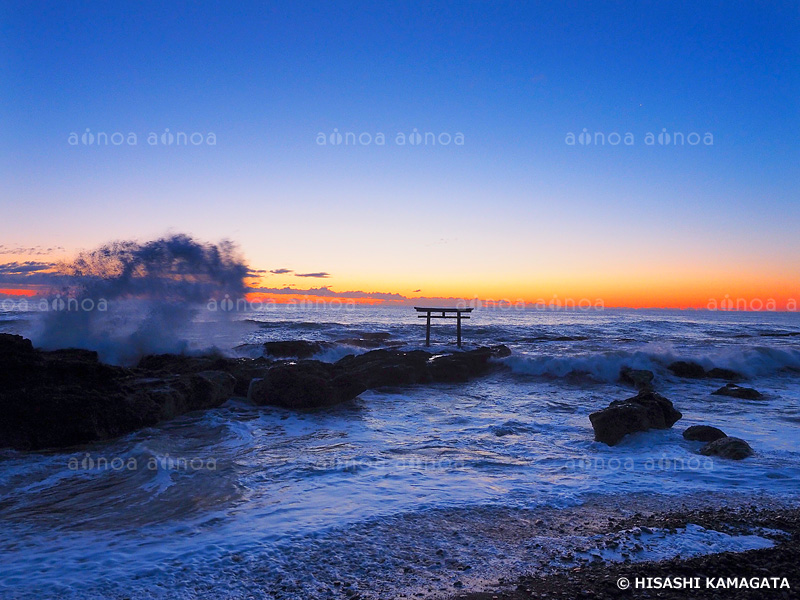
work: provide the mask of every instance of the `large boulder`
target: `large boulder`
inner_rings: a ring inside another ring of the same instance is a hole
[[[497,365],[493,359],[511,354],[505,346],[435,356],[423,351],[376,350],[357,356],[348,356],[333,364],[313,360],[273,361],[266,359],[227,358],[217,355],[197,356],[156,355],[144,357],[136,367],[131,369],[100,363],[95,352],[71,349],[44,352],[34,349],[29,340],[14,335],[0,334],[0,446],[34,450],[69,446],[119,436],[190,411],[217,407],[234,395],[246,395],[258,403],[302,409],[330,406],[352,399],[367,389],[389,385],[404,385],[437,381],[460,381],[487,373]],[[314,353],[323,348],[323,343],[300,341],[270,347],[277,353],[292,355]]]
[[[641,392],[636,396],[625,400],[614,401],[605,409],[592,413],[590,418],[595,434],[595,440],[611,446],[615,445],[630,433],[652,429],[668,429],[683,415],[675,409],[671,401],[657,393],[645,390]]]
[[[490,359],[506,356],[511,353],[505,346],[491,348],[480,348],[471,351],[435,356],[428,352],[420,350],[405,352],[396,350],[380,349],[357,355],[349,355],[332,364],[311,360],[276,364],[249,385],[248,398],[257,403],[296,409],[316,408],[334,405],[354,398],[365,390],[388,386],[401,386],[433,382],[461,382],[489,372],[497,364]]]
[[[137,366],[137,370],[146,371],[149,376],[156,377],[163,377],[175,374],[191,374],[206,371],[223,371],[233,376],[235,380],[233,395],[245,397],[247,395],[249,386],[252,379],[264,376],[265,371],[275,362],[260,356],[254,359],[244,358],[227,358],[220,355],[192,356],[167,354],[160,355],[149,355],[142,358]]]
[[[265,355],[276,358],[292,358],[305,359],[309,358],[333,346],[330,342],[295,340],[284,340],[267,342],[263,344]]]
[[[706,377],[716,379],[721,379],[731,381],[738,381],[744,379],[742,375],[732,370],[724,368],[715,367],[706,372]]]
[[[670,364],[666,367],[676,376],[684,378],[704,378],[706,375],[706,371],[700,364],[689,361],[676,361]]]
[[[495,365],[492,359],[501,358],[509,356],[511,352],[506,346],[501,345],[493,347],[483,347],[470,351],[432,357],[426,364],[433,380],[439,382],[465,382],[472,378],[483,375],[492,369]]]
[[[202,409],[220,405],[233,394],[235,379],[227,373],[215,371],[152,377],[148,373],[100,363],[95,352],[71,349],[43,352],[33,349],[29,342],[17,336],[0,336],[0,446],[28,450],[68,446],[115,437],[191,410]]]
[[[694,425],[686,429],[683,433],[684,439],[692,441],[712,442],[718,439],[726,437],[725,433],[719,429],[711,426],[703,425]]]
[[[710,442],[700,450],[701,454],[709,456],[721,456],[719,457],[735,460],[741,460],[754,454],[753,450],[747,442],[739,438],[727,436]]]
[[[619,377],[620,381],[634,386],[637,390],[644,390],[651,389],[654,377],[654,373],[652,371],[643,369],[633,369],[628,367],[624,367],[620,370]]]
[[[356,347],[368,349],[375,349],[389,347],[398,347],[404,345],[400,340],[390,340],[391,334],[387,332],[362,332],[359,337],[353,337],[341,339],[337,339],[335,343]]]
[[[763,399],[763,394],[752,388],[743,387],[733,383],[729,383],[724,386],[711,393],[714,395],[719,395],[731,397],[739,399],[754,400]]]
[[[370,389],[385,386],[397,386],[431,382],[432,377],[428,370],[428,362],[432,355],[427,352],[419,350],[406,352],[382,349],[368,352],[358,355],[349,355],[339,360],[335,365],[362,381],[366,388]]]
[[[248,399],[258,404],[277,406],[293,409],[307,409],[331,406],[353,399],[367,389],[362,380],[331,364],[311,360],[279,364],[270,368],[262,378],[255,379],[251,382],[248,393]]]
[[[731,381],[738,381],[744,379],[742,375],[730,369],[717,367],[711,369],[706,371],[703,366],[695,362],[689,361],[675,361],[666,367],[677,377],[698,379],[703,378],[721,379]]]

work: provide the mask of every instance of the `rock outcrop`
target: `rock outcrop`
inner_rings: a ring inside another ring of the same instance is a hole
[[[615,445],[630,433],[652,429],[668,429],[683,416],[675,409],[671,401],[657,393],[650,391],[642,391],[637,396],[624,400],[614,401],[606,408],[591,414],[590,418],[595,434],[595,440],[611,446]]]
[[[341,339],[337,339],[335,343],[356,347],[368,349],[372,349],[396,347],[402,346],[403,342],[396,340],[390,340],[391,334],[384,332],[370,332],[368,333],[363,333],[358,337],[354,337]]]
[[[633,369],[625,367],[620,370],[619,377],[620,381],[634,386],[637,390],[645,390],[652,389],[652,383],[654,378],[654,374],[652,371],[643,369]]]
[[[692,441],[712,442],[721,438],[727,437],[725,433],[719,429],[711,426],[703,425],[696,425],[688,427],[683,433],[684,439]]]
[[[276,358],[290,358],[307,359],[333,346],[330,342],[295,340],[285,340],[283,341],[273,341],[264,343],[263,346],[265,355]]]
[[[189,411],[217,406],[233,395],[235,380],[227,372],[210,370],[152,378],[145,372],[100,363],[96,353],[83,350],[63,350],[43,352],[34,349],[29,341],[17,336],[2,334],[0,338],[0,412],[0,446],[28,450],[67,446],[115,437]]]
[[[711,369],[706,372],[706,378],[729,380],[727,381],[738,381],[743,379],[742,375],[730,369],[716,367]]]
[[[714,395],[719,395],[748,400],[756,400],[763,399],[763,394],[752,388],[744,387],[731,383],[729,383],[724,386],[711,393]]]
[[[321,408],[336,405],[354,398],[368,389],[361,379],[332,364],[309,360],[275,365],[268,369],[262,378],[253,379],[249,387],[248,398],[260,405],[270,405],[293,409]]]
[[[677,377],[697,379],[705,378],[720,379],[731,381],[739,381],[745,379],[742,375],[730,369],[715,367],[707,371],[702,365],[691,361],[675,361],[666,367]]]
[[[354,398],[365,390],[388,386],[399,386],[437,382],[462,382],[487,373],[496,365],[489,359],[507,356],[511,353],[505,345],[438,356],[419,350],[406,352],[382,349],[358,355],[349,355],[332,364],[315,361],[301,361],[277,364],[266,370],[262,377],[252,381],[247,398],[257,403],[297,409],[319,408],[334,405]]]
[[[261,357],[253,359],[245,358],[227,358],[219,355],[213,356],[191,356],[168,354],[152,355],[143,357],[137,365],[137,370],[142,370],[154,377],[164,377],[174,374],[189,374],[207,371],[224,371],[235,378],[234,395],[243,397],[247,395],[251,380],[258,377],[262,377],[266,369],[277,362]]]
[[[28,450],[63,447],[116,437],[190,411],[217,407],[234,395],[246,395],[255,402],[295,409],[327,407],[350,400],[367,389],[391,385],[462,381],[488,373],[496,364],[492,359],[509,355],[510,351],[504,346],[440,355],[419,351],[377,350],[356,356],[350,355],[333,364],[312,360],[280,361],[212,356],[157,355],[144,357],[134,369],[100,363],[95,352],[71,349],[46,352],[35,349],[30,341],[19,336],[0,333],[0,446]],[[316,353],[317,342],[300,342],[271,346],[276,353],[304,354]]]
[[[740,460],[748,457],[754,454],[753,450],[747,442],[739,438],[727,436],[710,442],[700,450],[701,454],[709,456],[721,456],[719,457],[735,460]]]
[[[704,378],[706,375],[706,371],[700,364],[688,361],[676,361],[670,364],[666,367],[676,376],[684,378]]]

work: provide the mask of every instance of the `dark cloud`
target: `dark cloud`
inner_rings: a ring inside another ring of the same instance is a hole
[[[332,290],[327,286],[315,288],[301,289],[289,286],[281,288],[270,288],[264,287],[248,289],[248,292],[279,294],[285,294],[315,296],[346,298],[365,298],[398,301],[404,301],[406,297],[398,293],[353,291],[349,291],[337,292]]]
[[[55,265],[54,263],[50,263],[31,261],[26,261],[24,262],[12,262],[0,264],[0,274],[13,275],[26,275],[52,269]]]
[[[455,305],[468,302],[473,299],[467,299],[451,297],[428,296],[411,298],[402,294],[397,293],[356,290],[338,292],[333,290],[328,286],[306,289],[287,286],[280,288],[270,288],[266,287],[250,288],[246,291],[251,292],[278,295],[288,295],[331,298],[350,299],[356,300],[361,299],[381,300],[390,305],[398,305],[413,306],[422,303],[429,303],[433,306],[440,306]]]
[[[329,278],[330,274],[326,272],[315,272],[311,273],[296,273],[295,275],[296,277],[313,278]]]
[[[37,256],[46,255],[55,252],[63,252],[64,248],[60,246],[44,248],[42,246],[30,247],[12,247],[0,244],[0,255],[4,255],[4,254]]]
[[[272,274],[278,275],[291,273],[294,271],[291,269],[284,268],[281,268],[277,269],[268,271]]]
[[[51,270],[58,265],[54,263],[27,261],[25,262],[13,262],[0,264],[0,286],[6,287],[13,286],[19,286],[24,289],[37,289],[43,287],[58,287],[64,284],[64,275]]]

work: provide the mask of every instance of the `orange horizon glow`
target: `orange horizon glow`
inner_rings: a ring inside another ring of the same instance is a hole
[[[486,308],[520,306],[539,308],[606,308],[700,310],[741,311],[745,312],[772,311],[800,311],[800,289],[795,295],[786,290],[775,294],[758,294],[739,288],[723,294],[717,294],[689,289],[662,290],[657,301],[647,291],[621,286],[619,290],[595,294],[582,294],[577,286],[566,291],[575,293],[546,293],[518,296],[511,294],[489,294],[480,296],[475,294],[401,294],[401,298],[395,299],[338,296],[333,286],[327,286],[332,294],[294,293],[247,292],[243,299],[252,304],[297,305],[307,304],[336,306],[347,305],[376,306],[411,305],[420,302],[463,303],[467,305]],[[22,288],[0,288],[0,297],[36,297],[42,295],[35,290]]]

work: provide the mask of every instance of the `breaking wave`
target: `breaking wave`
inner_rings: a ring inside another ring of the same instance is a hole
[[[186,333],[198,311],[210,299],[244,294],[248,269],[233,242],[225,241],[218,244],[202,243],[183,233],[143,243],[132,241],[117,241],[80,254],[74,261],[57,265],[65,286],[53,294],[66,299],[66,309],[45,312],[31,334],[36,345],[45,349],[72,347],[97,351],[102,361],[118,364],[132,365],[144,354],[188,351]],[[75,310],[70,310],[69,300],[74,300]],[[83,306],[91,306],[91,310],[84,310]]]

